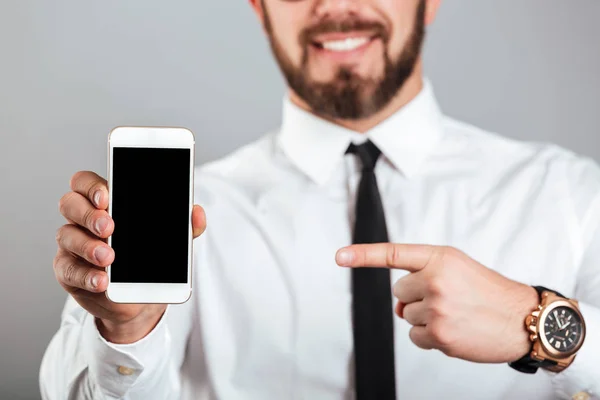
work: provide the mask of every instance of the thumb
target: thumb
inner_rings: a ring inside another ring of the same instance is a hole
[[[194,205],[192,213],[192,219],[193,235],[194,239],[198,238],[199,236],[203,234],[206,228],[206,217],[204,209],[198,205]]]

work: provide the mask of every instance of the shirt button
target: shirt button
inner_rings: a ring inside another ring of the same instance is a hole
[[[584,392],[579,392],[572,397],[573,400],[589,400],[591,397],[588,393]]]
[[[134,369],[123,366],[119,366],[118,369],[119,374],[126,376],[134,375],[135,371]]]

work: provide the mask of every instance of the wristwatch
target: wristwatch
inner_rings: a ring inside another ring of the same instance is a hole
[[[581,347],[584,341],[586,332],[585,323],[576,300],[569,299],[557,292],[540,286],[534,286],[540,297],[540,304],[525,320],[525,326],[529,334],[532,345],[531,351],[519,360],[509,363],[511,367],[521,372],[535,374],[539,367],[553,372],[560,372],[569,366],[573,361],[577,352]]]

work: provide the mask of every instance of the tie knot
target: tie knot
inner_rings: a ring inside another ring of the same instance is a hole
[[[354,154],[358,155],[362,163],[363,169],[372,170],[374,169],[380,155],[381,155],[381,151],[377,148],[378,147],[369,140],[364,143],[356,146],[353,142],[348,148],[347,153]]]

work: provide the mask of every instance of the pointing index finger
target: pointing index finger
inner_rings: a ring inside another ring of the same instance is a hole
[[[435,251],[435,246],[430,245],[410,244],[378,243],[376,244],[359,244],[346,247],[339,250],[336,255],[336,261],[340,266],[349,267],[367,267],[401,269],[411,272],[416,272],[423,269],[428,263],[432,255]]]

